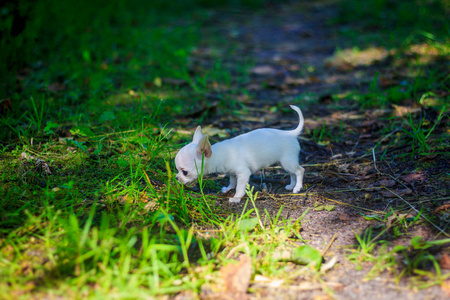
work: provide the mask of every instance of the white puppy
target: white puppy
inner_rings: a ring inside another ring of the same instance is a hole
[[[290,174],[290,184],[285,187],[288,191],[293,189],[293,193],[297,193],[302,189],[304,170],[299,164],[299,158],[300,146],[297,139],[303,128],[304,120],[301,110],[296,106],[289,106],[298,113],[299,123],[296,129],[288,131],[267,128],[259,129],[238,136],[234,138],[217,143],[211,146],[207,135],[203,135],[200,125],[195,131],[192,142],[181,149],[175,157],[175,162],[178,173],[176,177],[179,182],[186,184],[196,180],[201,173],[201,169],[203,164],[203,174],[218,173],[230,174],[230,182],[228,186],[221,189],[223,194],[236,187],[236,195],[228,201],[238,203],[245,194],[245,190],[251,174],[279,162],[283,168]]]

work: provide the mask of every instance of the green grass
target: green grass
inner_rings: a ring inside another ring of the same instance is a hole
[[[380,276],[383,272],[387,272],[394,277],[397,284],[404,278],[408,278],[410,286],[418,289],[426,288],[435,285],[439,285],[450,277],[449,273],[443,273],[439,264],[432,252],[432,248],[438,246],[447,244],[450,239],[444,239],[433,241],[423,241],[421,237],[417,236],[411,238],[410,245],[392,245],[392,242],[386,240],[389,230],[395,235],[396,232],[405,230],[405,226],[411,226],[417,219],[406,221],[404,218],[400,219],[397,216],[397,220],[383,230],[374,238],[372,228],[368,228],[361,237],[356,233],[356,238],[358,243],[357,248],[349,250],[348,258],[356,265],[356,269],[362,269],[361,262],[372,262],[373,264],[370,271],[365,276],[366,280],[371,280]],[[385,237],[381,239],[384,234]]]
[[[357,25],[350,27],[340,27],[340,33],[348,37],[348,41],[355,45],[368,45],[380,44],[389,48],[408,45],[412,43],[419,43],[424,41],[443,42],[448,41],[448,33],[450,29],[450,25],[447,17],[450,7],[447,1],[437,0],[416,0],[412,1],[404,0],[395,1],[383,0],[371,0],[363,2],[348,0],[344,0],[339,5],[339,14],[337,18],[331,21],[336,23]]]
[[[7,14],[2,24],[12,33],[2,38],[2,59],[8,58],[2,70],[1,98],[10,98],[13,107],[0,116],[1,132],[0,167],[2,171],[0,196],[0,294],[2,299],[40,297],[55,295],[71,298],[143,298],[189,290],[198,293],[202,285],[220,277],[218,269],[242,252],[254,257],[273,252],[278,247],[291,246],[299,238],[300,220],[291,223],[278,215],[273,217],[249,207],[239,216],[215,209],[215,197],[188,191],[176,182],[172,173],[174,151],[186,137],[173,132],[173,126],[166,126],[174,116],[201,108],[212,86],[218,84],[216,91],[223,99],[219,105],[230,110],[229,100],[235,91],[230,87],[246,80],[245,64],[231,74],[218,57],[213,59],[212,69],[192,66],[191,54],[201,39],[200,24],[207,19],[210,2],[192,1],[173,7],[160,2],[153,3],[136,1],[90,2],[69,1],[61,5],[51,0],[37,3],[8,4],[3,12],[18,10],[28,18],[26,29],[17,37],[11,32],[14,14]],[[266,259],[253,262],[256,272],[268,275],[278,274],[290,258],[272,259],[268,254]],[[261,6],[262,1],[244,1],[238,5]],[[205,179],[202,190],[216,184]],[[243,243],[248,244],[243,249],[233,248]],[[263,247],[261,241],[272,240]],[[46,23],[47,18],[52,18],[52,25]],[[17,85],[15,76],[21,76]]]

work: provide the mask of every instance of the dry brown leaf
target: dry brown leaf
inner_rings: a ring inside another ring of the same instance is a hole
[[[384,180],[380,180],[379,183],[381,186],[390,187],[395,185],[397,183],[393,180],[389,179],[382,179]]]
[[[245,254],[241,255],[238,264],[230,263],[225,266],[221,268],[220,273],[222,279],[223,279],[227,292],[232,293],[245,293],[248,289],[251,277],[252,269],[252,265],[251,258]]]
[[[338,213],[337,216],[339,220],[344,221],[352,221],[354,218],[351,216],[345,213]]]
[[[404,214],[396,213],[394,214],[389,216],[386,222],[386,227],[388,228],[398,220],[401,220],[410,218],[414,217],[410,214]]]
[[[450,209],[450,203],[445,203],[447,204],[444,204],[434,210],[433,213],[437,214],[438,213],[443,212],[441,211],[446,211]]]
[[[400,178],[407,183],[409,183],[415,181],[425,181],[426,179],[424,175],[419,173],[413,173],[406,175]]]
[[[450,258],[447,253],[443,253],[443,254],[440,260],[440,267],[443,269],[448,269],[446,270],[450,269]]]
[[[257,66],[251,69],[250,72],[255,75],[275,75],[277,72],[274,67],[273,67],[269,65],[259,65],[261,66]]]
[[[403,116],[421,111],[421,108],[419,107],[401,106],[393,104],[394,110],[393,114],[398,117],[402,117]]]

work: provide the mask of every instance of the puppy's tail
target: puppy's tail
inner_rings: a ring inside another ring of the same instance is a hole
[[[304,119],[303,115],[301,111],[297,106],[291,105],[289,106],[298,113],[299,119],[299,123],[296,129],[290,131],[288,132],[295,136],[301,135],[300,134],[303,128],[304,124]]]

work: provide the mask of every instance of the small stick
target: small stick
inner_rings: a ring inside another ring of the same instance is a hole
[[[331,239],[328,244],[326,248],[322,251],[321,256],[323,257],[325,254],[329,249],[336,238],[337,236],[337,232],[336,232]]]
[[[307,199],[308,195],[308,194],[312,189],[316,187],[316,184],[314,184],[306,190],[304,198],[302,205],[304,205]]]

